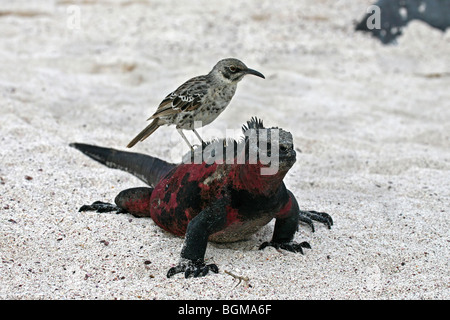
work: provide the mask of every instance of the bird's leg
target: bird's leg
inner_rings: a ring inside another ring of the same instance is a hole
[[[192,129],[192,130],[198,138],[200,140],[202,147],[203,148],[206,144],[195,129]]]
[[[180,134],[183,139],[187,144],[190,148],[193,153],[194,151],[194,149],[187,139],[183,132],[182,133],[182,129],[178,128],[177,129],[178,133]]]

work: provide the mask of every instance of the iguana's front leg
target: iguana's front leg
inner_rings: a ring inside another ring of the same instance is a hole
[[[227,198],[221,198],[205,209],[201,212],[193,219],[189,223],[186,231],[185,240],[181,253],[181,258],[177,266],[170,268],[167,274],[167,278],[179,273],[184,272],[187,279],[190,276],[198,277],[199,276],[205,276],[210,270],[218,274],[218,267],[214,264],[205,264],[204,260],[208,239],[210,235],[221,230],[225,226],[227,213],[226,211],[226,207],[229,202]]]
[[[294,252],[299,252],[303,254],[303,248],[311,248],[308,242],[297,243],[292,241],[297,230],[299,221],[307,222],[314,230],[312,220],[317,220],[327,224],[330,228],[333,222],[328,214],[324,213],[304,211],[300,210],[295,196],[288,190],[287,191],[289,195],[289,200],[285,207],[280,211],[276,217],[276,221],[273,236],[271,242],[265,242],[258,248],[261,250],[268,246],[274,247],[277,249],[283,249]]]
[[[289,196],[289,200],[286,204],[277,215],[275,225],[273,236],[271,241],[262,243],[259,249],[261,250],[269,246],[275,247],[277,249],[283,249],[294,252],[299,252],[303,254],[302,248],[310,248],[310,246],[307,242],[297,243],[292,241],[294,237],[295,233],[298,229],[299,215],[299,209],[298,204],[295,198],[291,192],[287,190]]]

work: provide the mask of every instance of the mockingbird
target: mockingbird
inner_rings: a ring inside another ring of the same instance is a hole
[[[207,75],[195,77],[187,81],[174,91],[168,95],[160,104],[156,112],[148,119],[153,121],[133,139],[127,146],[129,148],[133,147],[137,142],[145,140],[149,136],[162,125],[175,125],[177,130],[189,147],[193,150],[192,146],[187,139],[182,130],[192,130],[203,144],[203,140],[194,128],[194,122],[200,123],[201,127],[207,125],[213,121],[223,112],[230,102],[236,91],[237,84],[245,75],[250,74],[265,78],[263,74],[255,70],[248,68],[244,63],[237,59],[231,58],[227,58],[219,61]]]

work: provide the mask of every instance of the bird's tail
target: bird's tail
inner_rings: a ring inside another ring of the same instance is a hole
[[[127,146],[127,148],[130,148],[134,146],[137,142],[144,140],[160,127],[159,123],[158,125],[159,119],[154,119],[151,123],[136,136]]]

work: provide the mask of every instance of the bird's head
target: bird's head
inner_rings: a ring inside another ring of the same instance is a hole
[[[249,68],[242,62],[240,60],[232,58],[227,58],[229,59],[224,59],[219,61],[214,67],[211,71],[210,74],[223,78],[223,80],[235,83],[239,82],[245,75],[250,74],[260,77],[264,79],[264,75],[257,71]]]

